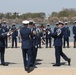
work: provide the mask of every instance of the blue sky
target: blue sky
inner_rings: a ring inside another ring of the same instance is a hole
[[[3,13],[8,12],[18,12],[22,13],[33,12],[45,12],[46,14],[50,14],[54,11],[58,12],[59,11],[63,9],[64,8],[76,8],[76,0],[0,0],[0,12],[5,12]]]

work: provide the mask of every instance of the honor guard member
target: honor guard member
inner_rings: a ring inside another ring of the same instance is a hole
[[[3,23],[2,28],[6,31],[4,32],[8,32],[10,30],[7,28],[6,21],[3,21]],[[8,46],[8,37],[6,36],[5,41],[5,45],[7,49]]]
[[[56,31],[58,28],[58,23],[60,22],[56,22],[56,27],[55,27],[53,32],[57,32]],[[55,39],[54,40],[55,42]]]
[[[40,26],[37,26],[37,30],[36,28],[37,32],[38,38],[38,48],[41,48],[41,42],[43,34],[42,30]]]
[[[14,42],[15,44],[15,48],[17,48],[17,40],[18,32],[16,28],[14,22],[11,29],[12,33],[12,48],[14,48]]]
[[[32,55],[31,48],[31,40],[30,42],[31,34],[31,30],[32,29],[28,28],[29,21],[26,20],[22,22],[24,26],[24,27],[20,29],[20,33],[22,41],[22,52],[24,65],[25,71],[29,72],[31,63],[31,58],[32,60],[31,53]],[[26,55],[27,55],[27,56],[26,57]]]
[[[35,24],[33,24],[32,35],[32,61],[31,66],[34,66],[35,64],[36,59],[37,55],[38,45],[38,38],[36,28]]]
[[[58,23],[57,21],[56,26],[54,29],[54,31],[55,33],[58,27]]]
[[[64,30],[64,36],[63,34],[64,42],[63,46],[64,44],[63,48],[65,48],[66,41],[67,43],[67,48],[69,48],[69,43],[70,31],[69,27],[67,26],[68,24],[68,22],[65,22],[65,24],[63,28]]]
[[[32,22],[34,21],[30,21],[29,23],[29,27],[31,30],[31,50],[32,54],[31,58],[32,56],[31,65],[29,66],[33,67],[35,64],[35,62],[37,54],[37,50],[38,46],[37,47],[38,43],[38,37],[36,33],[36,27],[34,23]]]
[[[2,28],[1,23],[0,24],[0,49],[1,61],[1,65],[5,66],[9,66],[5,63],[4,54],[5,56],[5,39],[7,35],[6,34],[5,30]]]
[[[31,32],[31,37],[30,41],[31,45],[31,58],[32,56],[31,61],[31,65],[30,65],[32,68],[33,64],[33,28],[34,30],[33,25],[33,21],[29,21],[29,26],[28,27],[30,28]]]
[[[74,24],[73,28],[72,28],[74,40],[74,48],[76,48],[76,22],[75,20]]]
[[[57,63],[52,66],[60,66],[60,56],[62,56],[64,60],[68,62],[68,65],[70,65],[71,59],[66,56],[62,51],[62,43],[63,31],[64,33],[62,26],[65,24],[61,21],[59,21],[57,30],[55,30],[57,31],[51,34],[51,35],[54,39],[55,52],[56,62]]]
[[[52,31],[49,24],[48,23],[46,30],[46,48],[48,48],[48,44],[49,44],[49,48],[51,48],[51,41],[52,39],[50,35],[52,32]]]

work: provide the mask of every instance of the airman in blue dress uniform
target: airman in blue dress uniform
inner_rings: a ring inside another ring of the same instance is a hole
[[[52,38],[50,35],[52,32],[52,31],[49,24],[48,23],[46,30],[46,48],[48,48],[48,44],[49,44],[49,48],[51,48],[51,44]]]
[[[10,30],[7,28],[6,21],[3,21],[3,25],[2,28],[6,31],[4,32],[8,32]],[[5,42],[5,46],[7,49],[8,45],[8,37],[6,35]]]
[[[65,24],[61,21],[59,21],[57,30],[55,30],[57,31],[51,34],[51,35],[54,39],[55,52],[56,62],[57,63],[52,66],[60,66],[61,65],[60,62],[60,56],[62,56],[64,60],[68,62],[68,65],[70,65],[71,59],[66,56],[62,51],[62,42],[63,32],[63,28],[61,27]]]
[[[73,28],[72,28],[74,40],[74,48],[76,48],[76,22],[75,20],[74,24]]]
[[[54,31],[55,33],[58,27],[58,23],[57,21],[56,26],[54,29]]]
[[[12,33],[12,48],[14,48],[14,41],[15,43],[15,48],[17,48],[17,40],[18,32],[15,26],[15,24],[13,24],[11,29]]]
[[[31,54],[32,56],[31,47],[31,40],[30,42],[31,34],[31,30],[32,29],[28,28],[29,21],[25,20],[27,21],[24,21],[22,22],[24,26],[25,27],[21,28],[20,33],[22,40],[22,53],[23,57],[24,67],[27,72],[29,72],[31,63],[31,58],[32,60]],[[26,56],[26,54],[28,56],[28,60]]]
[[[68,24],[68,22],[65,22],[65,26],[63,27],[64,31],[64,36],[63,34],[64,40],[64,46],[63,46],[65,49],[65,44],[67,41],[67,48],[69,48],[69,43],[70,31],[69,27],[67,26]]]
[[[1,59],[1,65],[5,66],[9,66],[5,63],[4,54],[5,56],[5,39],[7,35],[5,31],[2,27],[0,23],[0,47]]]
[[[35,64],[36,59],[37,55],[38,45],[38,37],[35,24],[33,24],[32,35],[32,62],[31,66],[34,66]]]
[[[31,49],[32,55],[31,58],[32,56],[31,62],[31,66],[30,64],[31,67],[35,66],[36,57],[37,55],[38,43],[38,38],[37,34],[36,27],[34,22],[30,21],[29,23],[29,27],[31,30]]]
[[[43,34],[41,27],[42,26],[37,26],[37,30],[36,28],[37,32],[38,38],[38,48],[41,48],[41,42]]]

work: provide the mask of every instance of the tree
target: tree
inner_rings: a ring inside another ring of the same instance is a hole
[[[0,19],[2,19],[4,15],[3,13],[0,13]]]
[[[56,12],[52,12],[51,17],[57,17],[58,15],[58,13]]]
[[[10,19],[12,14],[13,13],[9,13],[9,12],[5,14],[5,18]]]
[[[58,17],[69,17],[69,13],[65,10],[62,10],[64,11],[60,11],[58,14]]]

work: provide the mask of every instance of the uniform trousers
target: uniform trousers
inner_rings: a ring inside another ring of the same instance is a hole
[[[17,47],[17,38],[15,37],[16,38],[12,38],[12,47],[14,47],[14,43],[15,43],[15,47]]]
[[[64,48],[65,46],[65,42],[67,42],[67,47],[69,47],[69,37],[64,37]]]
[[[32,55],[31,49],[22,49],[22,53],[23,57],[24,67],[30,67],[31,63],[31,59],[32,59],[31,55]]]
[[[62,46],[55,46],[55,54],[56,60],[56,64],[60,65],[60,56],[62,56],[62,58],[66,61],[70,60],[69,59],[62,51]]]
[[[50,49],[51,47],[51,38],[46,38],[46,47],[48,47],[48,42],[49,44]]]
[[[37,54],[37,48],[33,47],[32,48],[32,60],[31,65],[34,65],[36,60]]]
[[[5,51],[5,47],[0,47],[0,53],[1,57],[0,55],[1,59],[1,64],[5,63],[4,62],[4,57]]]

